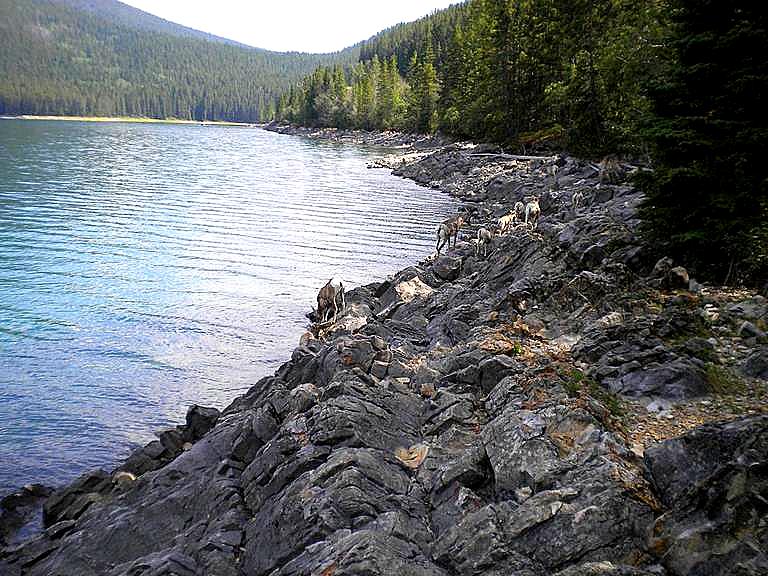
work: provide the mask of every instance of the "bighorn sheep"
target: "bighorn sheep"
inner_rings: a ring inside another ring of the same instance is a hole
[[[624,170],[615,155],[609,155],[604,157],[599,164],[599,174],[598,178],[600,183],[604,183],[615,184],[621,182],[624,178]]]
[[[450,249],[450,239],[453,235],[455,248],[459,230],[465,223],[469,223],[470,217],[469,212],[464,212],[448,219],[441,223],[437,230],[437,242],[436,249],[438,256],[442,247],[447,243]]]
[[[512,213],[515,217],[515,221],[523,221],[525,214],[525,205],[521,201],[517,201],[514,206]]]
[[[492,243],[493,237],[493,232],[486,228],[482,227],[477,230],[477,242],[475,254],[478,257],[481,245],[483,249],[483,258],[487,257],[487,247]]]
[[[538,225],[538,221],[540,214],[539,196],[533,196],[530,202],[527,203],[525,207],[525,221],[526,227],[530,222],[532,229],[536,229]]]
[[[112,482],[118,489],[122,490],[126,490],[136,480],[136,476],[130,472],[124,471],[119,471],[114,474],[112,478]]]
[[[499,234],[503,234],[513,227],[517,219],[515,213],[509,213],[499,218],[497,223],[499,231]]]
[[[523,202],[517,201],[510,212],[499,218],[497,225],[500,234],[504,234],[513,227],[519,221],[523,220],[525,212],[525,208]]]
[[[546,174],[551,178],[551,189],[556,190],[559,188],[558,174],[559,168],[557,162],[559,157],[555,156],[548,161],[545,167]]]
[[[337,299],[341,295],[341,308],[342,312],[346,308],[343,284],[340,279],[334,277],[329,280],[320,290],[317,297],[317,319],[318,323],[322,323],[328,320],[329,313],[332,309],[333,313],[332,319],[335,323],[339,310]]]
[[[573,212],[575,213],[579,207],[583,204],[584,200],[584,194],[582,190],[578,189],[572,194],[571,201],[571,207]]]

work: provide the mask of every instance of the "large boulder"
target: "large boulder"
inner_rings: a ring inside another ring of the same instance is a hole
[[[723,424],[704,425],[681,437],[669,440],[645,452],[645,460],[661,499],[670,509],[657,519],[648,546],[657,553],[666,567],[676,576],[719,576],[723,575],[754,576],[768,574],[768,505],[765,498],[768,493],[768,416],[758,416]]]
[[[764,346],[756,350],[745,359],[741,367],[741,370],[745,375],[766,380],[768,380],[768,347]]]
[[[186,416],[186,432],[191,441],[195,441],[201,438],[214,427],[220,415],[220,411],[212,407],[205,407],[197,405],[193,405],[189,407]]]
[[[39,515],[43,502],[55,491],[51,488],[38,484],[31,484],[0,499],[0,547],[4,546],[12,541],[18,532],[26,525],[35,521],[35,516]]]
[[[630,372],[620,377],[607,379],[605,382],[612,391],[631,397],[639,397],[656,396],[671,399],[681,399],[701,396],[710,391],[705,371],[702,363],[692,359],[680,357],[664,364],[654,363]]]
[[[420,276],[421,270],[413,267],[407,269],[399,274],[390,282],[383,284],[380,288],[379,296],[381,308],[377,315],[381,318],[391,317],[398,307],[418,299],[424,299],[429,297],[435,291]]]
[[[658,576],[659,572],[655,570],[652,572],[638,567],[621,564],[615,564],[609,561],[603,561],[601,562],[590,562],[570,567],[557,573],[552,576]]]
[[[54,492],[45,502],[43,508],[43,521],[46,526],[50,526],[55,523],[64,520],[73,520],[79,518],[92,504],[100,499],[100,495],[112,487],[110,474],[102,470],[96,470],[84,474],[73,483]]]
[[[432,269],[438,277],[446,281],[452,281],[459,277],[462,265],[462,260],[460,257],[456,257],[445,255],[440,255],[435,261],[432,266]]]

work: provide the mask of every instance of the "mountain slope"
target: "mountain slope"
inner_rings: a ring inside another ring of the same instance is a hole
[[[268,116],[275,97],[318,66],[351,62],[356,60],[358,49],[354,47],[338,53],[321,55],[271,52],[230,43],[165,21],[112,0],[1,0],[0,5],[0,114],[115,115],[204,120],[258,121]]]
[[[123,25],[145,31],[162,33],[185,38],[195,38],[240,46],[246,46],[240,43],[177,24],[115,0],[54,0],[56,3]]]

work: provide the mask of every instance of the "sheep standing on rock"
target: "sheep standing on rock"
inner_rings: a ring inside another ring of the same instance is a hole
[[[623,167],[614,155],[609,155],[604,157],[599,164],[599,172],[598,179],[600,184],[606,183],[611,184],[616,184],[622,181],[625,175]]]
[[[583,204],[584,200],[584,194],[582,190],[578,189],[572,194],[571,201],[571,209],[575,214],[579,207]]]
[[[453,235],[455,248],[459,230],[465,223],[469,223],[470,218],[469,213],[462,213],[448,219],[439,225],[437,232],[437,241],[436,250],[438,255],[440,254],[440,250],[447,243],[450,249],[450,240]]]
[[[517,201],[515,204],[511,214],[513,214],[515,222],[523,220],[525,215],[525,205],[521,201]]]
[[[530,222],[531,229],[536,229],[538,225],[538,220],[541,212],[539,202],[539,196],[533,196],[530,202],[527,203],[525,209],[525,221],[526,227]]]
[[[112,478],[112,482],[118,489],[123,491],[127,490],[136,479],[135,475],[129,472],[125,471],[117,471]]]
[[[559,166],[557,163],[558,158],[555,156],[548,162],[545,168],[546,174],[551,178],[550,188],[553,190],[557,190],[559,187],[559,182],[558,178]]]
[[[333,311],[332,321],[336,321],[339,309],[344,310],[346,306],[343,284],[340,279],[334,277],[329,280],[320,290],[317,297],[317,319],[318,323],[326,322],[331,311]],[[337,301],[339,295],[341,298],[341,307],[339,308]]]
[[[483,249],[483,258],[487,257],[487,247],[492,243],[493,237],[493,232],[487,228],[481,227],[477,232],[477,243],[475,253],[476,256],[478,256],[480,251],[481,246]]]
[[[497,225],[499,230],[499,234],[504,234],[513,227],[516,222],[516,215],[513,213],[508,213],[498,219]]]

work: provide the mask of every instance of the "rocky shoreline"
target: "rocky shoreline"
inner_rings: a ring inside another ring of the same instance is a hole
[[[768,573],[768,341],[765,334],[768,301],[754,292],[699,285],[676,262],[653,261],[637,234],[640,193],[625,181],[601,182],[595,163],[561,155],[556,180],[547,172],[545,160],[511,156],[496,148],[403,135],[267,127],[278,132],[397,148],[371,165],[460,197],[474,216],[455,247],[403,270],[389,279],[349,291],[345,315],[321,334],[305,334],[289,361],[223,410],[191,407],[185,424],[164,432],[113,472],[94,471],[52,494],[32,486],[0,502],[0,575],[321,575],[398,574],[433,576],[513,574],[523,576],[756,575]],[[474,229],[494,222],[519,200],[538,194],[543,215],[536,231],[522,224],[494,239],[487,258],[475,253]],[[44,501],[44,531],[19,544],[12,533]],[[574,210],[570,197],[579,190],[586,203]]]

